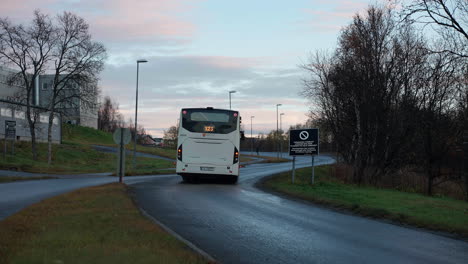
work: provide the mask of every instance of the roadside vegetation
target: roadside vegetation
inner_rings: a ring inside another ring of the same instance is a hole
[[[242,158],[243,157],[247,158],[245,159],[254,160],[250,158],[258,158],[263,159],[257,163],[275,163],[290,162],[291,160],[284,158],[280,158],[265,156],[251,155],[245,154],[241,156],[241,161],[243,161]]]
[[[343,163],[350,167],[352,183],[377,186],[391,181],[395,190],[404,182],[409,182],[414,174],[422,175],[424,179],[413,183],[414,187],[429,195],[436,195],[440,186],[448,184],[460,186],[468,202],[468,174],[466,168],[468,159],[468,126],[468,86],[466,81],[468,73],[468,0],[429,1],[425,0],[414,0],[404,3],[383,5],[371,5],[354,16],[352,21],[343,27],[337,39],[337,46],[329,52],[316,52],[302,67],[308,75],[302,93],[312,104],[310,116],[313,120],[313,127],[320,127],[321,141],[332,145]],[[398,174],[404,177],[393,177]]]
[[[191,250],[184,244],[164,231],[149,220],[143,217],[127,194],[127,187],[122,184],[115,183],[101,186],[82,189],[52,198],[31,206],[0,222],[0,263],[170,263],[207,263],[208,261]]]
[[[343,181],[332,176],[333,166],[320,166],[315,168],[315,185],[310,185],[311,168],[305,168],[296,170],[295,184],[291,183],[291,172],[276,175],[259,184],[268,189],[288,195],[293,197],[336,208],[348,210],[361,215],[392,220],[398,222],[434,230],[449,232],[468,237],[468,203],[458,200],[441,196],[437,197],[431,197],[420,194],[370,186],[348,184]]]
[[[95,129],[67,124],[63,124],[63,140],[62,144],[56,144],[52,145],[52,154],[53,162],[49,165],[47,161],[47,144],[37,143],[38,153],[38,158],[34,161],[31,151],[31,143],[22,141],[15,144],[15,155],[8,155],[0,158],[0,168],[3,169],[38,173],[59,174],[95,173],[106,172],[115,172],[116,168],[116,155],[112,153],[104,153],[93,149],[92,144],[99,144],[116,147],[116,144],[112,144],[112,135]],[[166,173],[168,172],[159,170],[174,167],[173,162],[164,160],[142,157],[137,157],[137,168],[134,172],[132,169],[132,159],[129,154],[126,159],[126,167],[129,175],[134,175]],[[3,150],[3,141],[0,147]]]
[[[3,176],[1,177],[0,178],[0,183],[12,182],[19,181],[37,180],[50,179],[56,179],[56,177],[45,176],[37,177],[25,177],[7,176]]]

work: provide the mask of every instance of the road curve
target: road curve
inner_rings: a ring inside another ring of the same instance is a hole
[[[97,177],[91,176],[80,176],[75,175],[75,178],[67,178],[44,180],[38,180],[22,181],[0,184],[0,221],[5,218],[15,213],[28,206],[41,201],[42,200],[81,188],[105,184],[114,182],[118,182],[118,177],[101,176]],[[155,176],[139,176],[125,177],[124,181],[128,183],[135,183],[141,181],[146,181],[154,178],[169,177],[166,175],[157,175]],[[175,176],[169,176],[173,178]]]
[[[213,182],[203,182],[199,184],[185,184],[177,177],[154,178],[148,181],[130,184],[138,204],[149,214],[209,254],[222,263],[465,263],[468,259],[468,243],[416,229],[407,228],[375,220],[342,213],[305,203],[285,199],[256,189],[253,185],[260,177],[291,169],[289,164],[258,164],[250,165],[241,170],[241,179],[238,185],[230,185]],[[328,163],[334,161],[326,157],[317,157],[316,163]],[[310,159],[298,159],[298,166],[302,167],[310,164]]]

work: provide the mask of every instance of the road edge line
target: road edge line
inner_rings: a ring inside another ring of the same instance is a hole
[[[146,217],[150,219],[153,222],[158,225],[162,228],[167,232],[185,244],[193,250],[207,259],[211,262],[215,263],[219,263],[210,255],[189,241],[181,236],[177,233],[161,222],[152,216],[142,208],[138,207],[139,211]]]

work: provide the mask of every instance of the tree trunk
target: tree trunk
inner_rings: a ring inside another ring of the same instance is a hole
[[[432,170],[432,165],[433,164],[429,163],[427,169],[427,195],[432,197],[433,191],[432,186],[433,188],[433,182],[434,178]]]
[[[35,129],[35,125],[30,125],[31,141],[32,150],[33,160],[37,161],[38,160],[37,147],[36,140]]]
[[[35,116],[33,120],[31,120],[31,110],[29,105],[27,105],[27,108],[26,113],[27,117],[26,117],[29,124],[29,126],[31,137],[31,147],[33,160],[37,161],[38,160],[37,147],[36,141],[35,126]]]
[[[465,198],[467,202],[468,200],[468,131],[465,131],[464,134],[464,141],[463,145],[464,149],[463,156],[464,161],[463,166],[463,171],[465,183]]]
[[[52,161],[52,129],[54,116],[54,112],[52,110],[49,115],[48,130],[48,165],[51,165]]]

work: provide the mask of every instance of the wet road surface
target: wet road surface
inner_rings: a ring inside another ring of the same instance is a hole
[[[468,243],[416,229],[407,228],[375,220],[338,212],[310,204],[285,199],[259,190],[252,185],[261,177],[290,169],[290,164],[254,164],[242,169],[239,184],[233,185],[210,181],[205,181],[198,184],[186,184],[176,177],[156,178],[146,182],[131,184],[137,203],[149,214],[195,245],[203,250],[222,263],[468,263]],[[298,159],[298,168],[310,164],[310,158]],[[316,164],[333,162],[329,157],[318,157]]]
[[[379,221],[333,211],[307,203],[293,201],[264,192],[252,186],[261,178],[276,173],[290,170],[291,162],[280,164],[253,164],[241,169],[241,177],[237,185],[232,185],[209,181],[198,184],[184,184],[177,175],[141,176],[125,178],[126,183],[130,185],[139,204],[146,212],[209,254],[222,263],[467,263],[468,255],[468,243],[417,229],[407,228]],[[84,177],[76,179],[59,179],[17,182],[0,184],[0,220],[35,202],[79,188],[103,184],[117,181],[117,177],[106,177]],[[316,157],[316,165],[334,162],[330,157]],[[310,166],[310,158],[298,158],[297,167]]]

